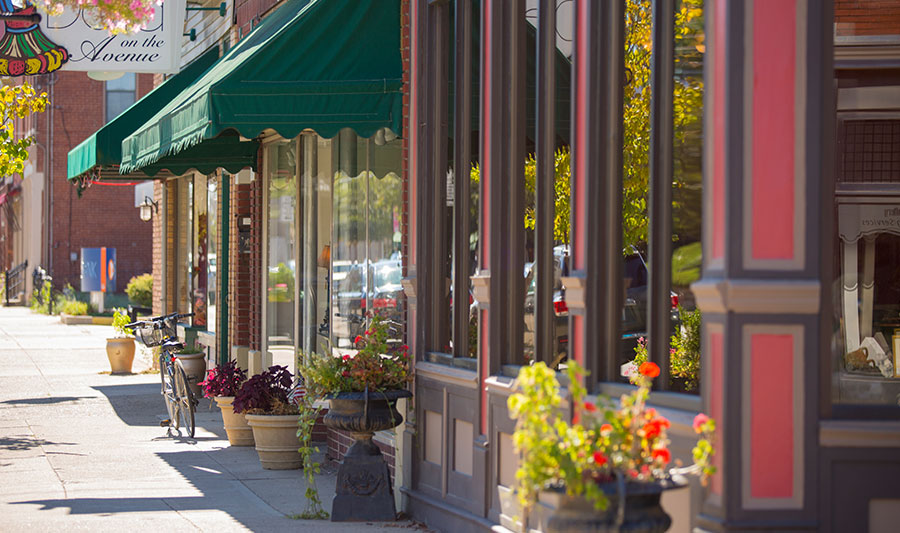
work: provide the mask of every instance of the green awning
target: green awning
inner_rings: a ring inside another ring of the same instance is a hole
[[[118,175],[117,169],[122,159],[122,140],[134,131],[136,126],[144,123],[164,105],[170,101],[205,72],[219,57],[218,48],[212,48],[194,61],[179,73],[168,79],[82,142],[68,153],[68,165],[67,178],[71,180],[93,170],[116,170],[112,172],[105,172],[104,175]]]
[[[369,137],[385,126],[401,135],[402,69],[400,50],[400,0],[345,1],[341,0],[289,0],[267,17],[246,37],[196,81],[123,141],[121,171],[126,172],[141,168],[231,131],[246,139],[256,138],[266,129],[276,130],[282,137],[293,138],[305,129],[313,129],[321,136],[331,138],[344,128],[353,128],[360,136]]]

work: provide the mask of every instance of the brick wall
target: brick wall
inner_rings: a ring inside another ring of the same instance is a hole
[[[230,223],[229,304],[231,345],[239,346],[250,346],[250,330],[251,300],[250,282],[251,276],[249,258],[250,254],[241,252],[239,242],[239,231],[238,224],[242,218],[252,217],[251,208],[251,184],[238,185],[232,184],[231,189],[231,218]]]
[[[163,229],[166,221],[163,216],[164,211],[163,198],[164,183],[157,180],[154,184],[154,200],[160,206],[160,210],[154,214],[152,221],[152,235],[153,243],[152,258],[153,290],[153,302],[152,304],[153,314],[158,316],[167,312],[168,307],[162,300],[163,295],[162,272]]]
[[[248,324],[249,342],[249,347],[254,350],[261,350],[261,319],[263,311],[262,304],[263,296],[261,292],[262,274],[262,240],[263,236],[262,231],[264,211],[263,202],[262,177],[258,176],[250,185],[250,204],[252,224],[251,229],[249,263],[249,292],[250,312],[246,319]]]
[[[900,36],[900,3],[896,0],[835,0],[834,4],[835,14],[835,35],[840,37],[849,36],[864,36],[887,35]]]
[[[39,91],[46,91],[51,97],[52,108],[35,119],[36,141],[43,146],[50,146],[51,163],[49,176],[51,201],[50,213],[50,243],[51,255],[49,269],[57,288],[69,283],[78,288],[80,278],[80,248],[107,246],[117,249],[117,292],[122,292],[131,277],[152,271],[152,225],[139,220],[139,209],[134,207],[133,186],[113,186],[91,185],[79,199],[75,187],[67,182],[67,156],[69,151],[104,125],[105,92],[103,82],[92,80],[83,72],[59,72],[49,76],[33,77],[32,82]],[[139,75],[137,79],[138,97],[144,96],[152,87],[152,75]],[[50,123],[52,119],[52,144]]]
[[[235,0],[235,14],[236,26],[235,30],[240,38],[247,35],[259,21],[261,17],[280,2],[277,0]]]

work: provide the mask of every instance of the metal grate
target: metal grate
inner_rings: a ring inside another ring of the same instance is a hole
[[[849,120],[844,122],[839,134],[842,147],[838,181],[844,183],[900,183],[900,119],[891,120]]]

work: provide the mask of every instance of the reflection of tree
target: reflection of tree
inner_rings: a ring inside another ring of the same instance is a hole
[[[402,189],[400,177],[392,171],[380,178],[373,173],[364,171],[357,176],[351,177],[339,172],[334,181],[333,196],[335,215],[334,226],[338,241],[349,244],[366,242],[366,198],[368,185],[368,238],[370,243],[383,242],[386,250],[391,250],[395,232],[399,227]]]
[[[269,272],[268,285],[268,300],[271,302],[287,302],[293,300],[294,292],[294,272],[282,262],[277,265],[275,270]]]

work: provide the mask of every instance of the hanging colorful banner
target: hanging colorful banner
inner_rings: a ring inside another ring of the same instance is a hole
[[[4,20],[4,30],[0,37],[0,75],[12,76],[46,74],[57,70],[111,73],[127,72],[146,73],[173,73],[179,70],[180,64],[186,0],[166,0],[162,6],[156,6],[154,18],[146,29],[133,34],[113,35],[92,20],[90,12],[66,8],[60,16],[39,15],[40,21],[36,23],[24,20]],[[35,15],[34,7],[30,5],[24,8],[16,7],[11,0],[0,0],[0,11],[20,15]]]
[[[105,292],[116,292],[116,248],[81,248],[81,291],[88,292],[94,291]]]

